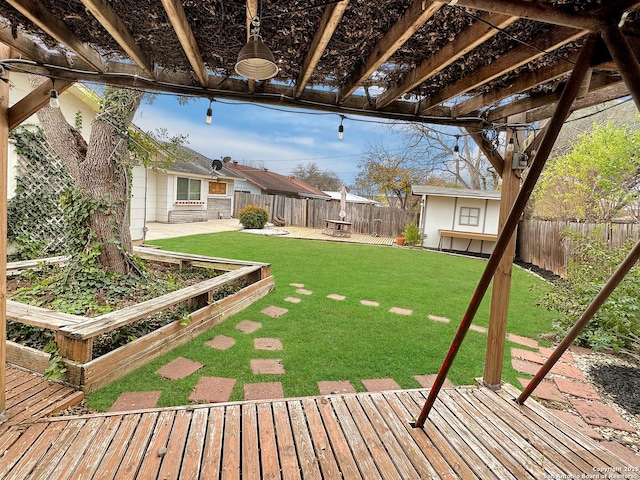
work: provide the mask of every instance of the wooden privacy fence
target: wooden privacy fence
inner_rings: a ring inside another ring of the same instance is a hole
[[[524,220],[519,223],[516,255],[523,261],[553,272],[563,277],[566,275],[566,271],[568,259],[569,244],[562,234],[563,230],[569,228],[584,236],[590,236],[595,230],[599,230],[602,238],[612,247],[618,247],[629,239],[638,240],[640,236],[640,223],[610,223],[602,224],[561,221]]]
[[[301,199],[275,195],[266,195],[235,192],[234,214],[236,218],[240,210],[248,205],[254,205],[265,208],[269,213],[270,221],[276,216],[284,218],[286,225],[320,229],[325,227],[325,220],[339,220],[340,202],[321,199]],[[347,203],[346,210],[346,221],[352,224],[351,232],[356,233],[395,237],[402,233],[406,224],[413,221],[418,222],[419,211],[408,211],[390,207],[378,207],[366,204]]]

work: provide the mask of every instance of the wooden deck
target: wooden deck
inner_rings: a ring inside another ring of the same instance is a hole
[[[69,479],[137,478],[144,479],[339,479],[425,479],[429,478],[538,479],[597,473],[597,469],[624,469],[624,462],[552,415],[542,406],[529,400],[525,407],[514,403],[514,389],[508,386],[498,392],[478,386],[443,390],[423,429],[413,429],[409,422],[419,413],[427,394],[426,390],[350,394],[267,401],[243,402],[74,417],[59,417],[39,421],[25,429],[13,428],[0,437],[0,479],[38,478]]]

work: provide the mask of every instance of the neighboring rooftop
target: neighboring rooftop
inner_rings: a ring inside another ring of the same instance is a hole
[[[235,161],[225,165],[237,174],[243,177],[250,183],[257,187],[265,193],[272,194],[281,194],[305,198],[323,198],[329,200],[330,198],[327,194],[303,181],[292,176],[285,176],[271,171],[265,168],[261,169],[240,164]]]
[[[477,190],[458,188],[451,188],[427,185],[412,185],[412,194],[417,195],[437,196],[446,197],[472,198],[491,199],[499,200],[501,197],[501,192],[497,190]]]

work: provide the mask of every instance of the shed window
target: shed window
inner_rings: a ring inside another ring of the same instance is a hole
[[[178,177],[177,180],[177,200],[180,201],[196,200],[200,200],[201,188],[201,180]]]
[[[227,184],[223,182],[216,182],[210,181],[208,185],[209,192],[207,192],[211,195],[226,195],[226,186]]]
[[[480,208],[461,207],[460,211],[459,224],[469,226],[479,226]]]

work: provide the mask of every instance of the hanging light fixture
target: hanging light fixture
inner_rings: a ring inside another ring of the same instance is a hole
[[[513,152],[515,149],[515,145],[513,137],[509,139],[506,149],[507,152]]]
[[[454,157],[457,158],[459,155],[459,147],[458,143],[460,135],[455,135],[456,141],[453,150]]]
[[[206,112],[206,114],[205,123],[209,125],[212,123],[212,107],[211,107],[213,100],[214,99],[210,98],[209,106]]]
[[[56,89],[51,89],[50,93],[49,106],[52,108],[60,108],[60,105],[58,97],[58,93]]]
[[[343,121],[345,117],[344,115],[340,115],[341,119],[341,121],[338,130],[338,140],[342,141],[344,138],[344,132]]]
[[[264,43],[259,33],[260,29],[260,21],[257,16],[252,18],[252,25],[250,37],[239,53],[237,62],[235,66],[236,73],[247,78],[257,80],[264,80],[272,78],[279,72],[273,54]]]

